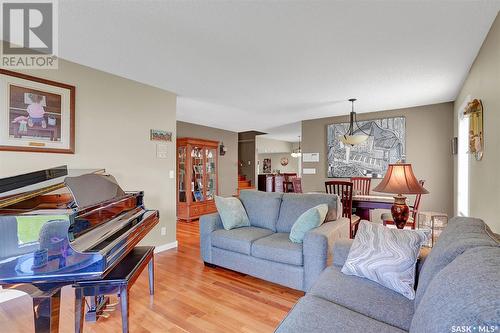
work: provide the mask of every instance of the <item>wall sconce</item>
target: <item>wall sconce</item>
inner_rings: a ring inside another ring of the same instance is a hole
[[[483,107],[482,103],[480,99],[475,99],[468,103],[464,111],[464,116],[469,117],[469,153],[473,155],[478,162],[483,158],[484,145],[483,120]]]
[[[222,157],[223,156],[225,155],[227,151],[227,147],[224,146],[223,142],[221,142],[219,149],[219,153]]]

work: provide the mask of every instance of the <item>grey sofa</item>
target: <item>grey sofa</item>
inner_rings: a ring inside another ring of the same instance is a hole
[[[410,300],[399,294],[367,279],[342,274],[340,270],[347,257],[352,241],[339,241],[334,244],[333,264],[323,272],[307,294],[301,298],[275,331],[279,333],[310,332],[401,332],[422,333],[447,332],[500,332],[500,244],[497,235],[493,234],[482,220],[470,218],[453,218],[443,232],[431,252],[417,269],[419,274],[415,300]]]
[[[244,273],[292,288],[304,291],[308,289],[327,265],[328,251],[334,239],[349,237],[349,220],[345,218],[339,218],[337,212],[340,212],[337,196],[325,194],[311,194],[271,193],[249,190],[240,192],[240,199],[248,215],[251,226],[227,230],[223,228],[219,214],[204,215],[200,219],[200,236],[201,256],[206,264],[219,266]],[[324,224],[307,233],[302,244],[294,243],[289,240],[289,232],[296,219],[306,210],[322,203],[329,204],[329,216],[335,220]]]

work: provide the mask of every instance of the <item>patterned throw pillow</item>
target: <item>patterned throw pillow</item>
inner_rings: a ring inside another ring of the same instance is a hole
[[[418,230],[403,230],[385,227],[385,226],[365,221],[361,221],[347,259],[341,271],[345,274],[358,276],[369,279],[397,292],[412,300],[415,296],[414,284],[415,282],[415,267],[421,246],[427,239],[428,235],[428,231]]]
[[[245,227],[251,226],[250,225],[249,219],[245,210],[241,202],[238,198],[230,197],[225,198],[223,197],[215,196],[215,202],[217,210],[221,218],[224,229],[229,230],[234,228]]]
[[[298,217],[296,221],[293,225],[290,232],[289,237],[290,240],[295,243],[302,243],[306,233],[311,230],[319,226],[324,222],[328,212],[328,204],[321,204],[307,210]]]

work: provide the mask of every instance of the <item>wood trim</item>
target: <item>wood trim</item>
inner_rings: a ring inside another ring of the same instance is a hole
[[[76,90],[75,86],[63,83],[42,78],[20,73],[3,69],[0,69],[0,74],[14,77],[43,84],[50,85],[69,90],[70,92],[70,138],[69,136],[70,143],[68,149],[50,148],[21,147],[13,146],[6,146],[0,145],[0,150],[7,151],[39,152],[42,153],[52,153],[75,154],[75,106]]]
[[[201,139],[197,138],[177,138],[177,146],[181,145],[185,145],[189,144],[194,145],[199,145],[209,147],[218,148],[219,144],[219,141]]]

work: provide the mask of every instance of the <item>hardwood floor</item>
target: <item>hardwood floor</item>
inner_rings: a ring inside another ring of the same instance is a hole
[[[177,232],[178,248],[155,255],[155,297],[149,297],[146,269],[131,289],[130,298],[130,329],[131,333],[142,332],[272,332],[289,310],[303,293],[249,276],[220,268],[208,268],[204,266],[199,254],[198,221],[189,223],[178,223]],[[0,304],[0,332],[19,333],[34,332],[33,317],[30,296],[24,296],[19,298]],[[74,332],[73,310],[74,294],[70,287],[65,287],[62,292],[60,327],[60,332]],[[121,332],[121,321],[118,309],[107,319],[101,319],[96,323],[85,323],[85,332]]]

